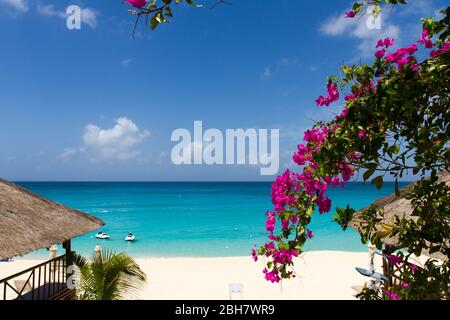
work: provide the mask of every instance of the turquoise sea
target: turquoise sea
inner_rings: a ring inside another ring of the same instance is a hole
[[[99,240],[95,238],[95,232],[73,239],[73,249],[83,254],[92,252],[96,244],[119,251],[123,251],[137,257],[210,256],[248,256],[253,245],[264,243],[267,235],[265,228],[265,212],[272,208],[270,200],[271,182],[21,182],[20,185],[50,199],[94,215],[102,219],[107,224],[100,230],[110,235],[111,240]],[[352,230],[343,232],[337,224],[332,222],[331,214],[320,215],[316,213],[310,228],[314,233],[314,238],[306,245],[305,250],[328,250],[361,251],[368,250],[361,243],[358,234]],[[332,207],[343,206],[349,203],[356,209],[365,207],[378,198],[393,192],[394,188],[393,183],[386,183],[381,191],[369,183],[352,182],[343,189],[339,187],[330,190],[329,195],[333,201]],[[133,232],[138,240],[132,243],[123,240],[128,232]],[[48,255],[45,249],[31,255]]]

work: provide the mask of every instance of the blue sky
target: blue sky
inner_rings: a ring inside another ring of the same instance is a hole
[[[139,26],[135,38],[130,40],[134,19],[127,11],[128,7],[121,0],[95,1],[0,0],[0,38],[2,42],[0,59],[0,177],[13,180],[273,180],[273,176],[260,176],[259,167],[245,165],[233,166],[174,166],[170,160],[170,151],[175,144],[169,140],[173,130],[179,128],[193,129],[193,120],[202,120],[204,128],[280,128],[280,171],[291,165],[290,159],[305,130],[316,120],[327,119],[335,108],[324,109],[314,106],[314,99],[324,92],[326,76],[337,72],[340,64],[370,60],[377,39],[382,36],[394,36],[399,44],[415,41],[420,31],[419,17],[436,15],[438,9],[446,5],[446,1],[416,0],[403,10],[388,10],[382,14],[382,30],[368,30],[363,20],[353,21],[342,18],[352,1],[243,0],[211,9],[175,6],[173,21],[152,32],[143,25]],[[71,4],[79,5],[83,10],[82,30],[67,30],[64,9]]]

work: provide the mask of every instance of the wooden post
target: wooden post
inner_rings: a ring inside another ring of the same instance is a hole
[[[393,284],[393,272],[394,272],[392,263],[390,261],[389,257],[395,252],[396,248],[395,246],[387,246],[385,245],[382,251],[383,257],[382,262],[383,260],[383,273],[388,279],[389,280],[384,282],[384,289],[382,295],[383,299],[386,299],[386,295],[385,293]]]
[[[71,239],[69,239],[63,242],[63,247],[65,250],[66,261],[65,270],[66,275],[65,280],[66,284],[70,275],[67,271],[69,266],[72,266],[73,262],[73,253],[71,250]],[[73,271],[73,268],[72,269]]]

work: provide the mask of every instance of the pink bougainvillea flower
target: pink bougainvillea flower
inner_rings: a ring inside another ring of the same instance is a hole
[[[422,32],[422,37],[417,40],[417,42],[423,44],[426,48],[431,49],[433,47],[433,43],[431,39],[427,30],[425,29],[423,29]]]
[[[359,130],[358,135],[359,137],[364,139],[368,136],[366,136],[366,132],[363,130]]]
[[[327,126],[322,128],[316,128],[309,130],[305,131],[304,136],[304,140],[308,142],[320,144],[322,144],[324,140],[328,139],[328,130]]]
[[[414,63],[416,60],[412,54],[416,52],[418,49],[416,45],[410,45],[410,46],[403,48],[401,48],[397,50],[391,54],[387,54],[386,56],[386,60],[393,63],[396,63],[398,67],[399,72],[405,71],[404,70],[404,66],[406,65],[410,65],[410,69],[414,69],[415,63]]]
[[[439,49],[437,50],[433,50],[430,54],[431,57],[434,58],[439,56],[450,50],[450,42],[448,41],[446,41],[443,46]]]
[[[337,85],[333,83],[329,83],[327,87],[328,95],[330,102],[334,102],[338,100],[339,98],[339,93],[337,87]]]
[[[381,40],[378,40],[376,47],[377,49],[384,46],[384,44],[383,40],[379,39]]]
[[[313,232],[312,231],[308,229],[307,232],[307,237],[310,239],[314,238],[313,237]]]
[[[409,57],[405,57],[398,60],[397,63],[399,72],[402,72],[404,70],[404,66],[406,65],[410,65],[411,63],[414,59],[412,56],[407,56]]]
[[[412,272],[414,273],[418,270],[418,266],[414,264],[412,264],[411,267]]]
[[[401,261],[400,257],[399,257],[395,255],[390,255],[389,258],[390,263],[394,265],[398,264],[400,261],[401,263]]]
[[[273,251],[275,248],[275,246],[273,242],[269,242],[271,243],[266,243],[265,246],[266,251]]]
[[[331,83],[327,85],[327,89],[328,95],[327,97],[321,96],[318,97],[315,101],[318,106],[323,106],[323,105],[327,106],[331,105],[329,104],[336,101],[339,99],[339,92],[337,88],[337,85],[333,83]]]
[[[314,201],[317,206],[318,206],[319,212],[321,214],[329,212],[331,207],[332,202],[331,201],[325,194],[324,192],[321,192],[315,201]]]
[[[398,300],[399,295],[391,291],[388,290],[384,292],[389,296],[391,300]]]
[[[146,0],[127,0],[130,5],[137,8],[141,8],[146,4]]]
[[[273,212],[268,212],[265,214],[269,217],[268,218],[265,222],[266,222],[266,230],[270,232],[271,233],[275,232],[274,231],[276,221],[275,217],[275,213]]]
[[[251,253],[252,255],[252,257],[255,262],[258,261],[258,258],[256,250],[253,249]]]
[[[413,55],[418,49],[418,47],[414,44],[412,44],[404,48],[408,54]]]
[[[344,100],[347,101],[351,101],[357,98],[353,93],[351,93],[346,95],[345,94]]]
[[[347,18],[354,18],[356,16],[356,12],[352,10],[347,12],[346,11],[345,16]]]
[[[342,178],[344,182],[348,181],[353,176],[355,172],[354,168],[350,165],[346,163],[342,163],[338,165]]]
[[[304,145],[300,144],[299,146],[298,144],[298,152],[295,153],[293,157],[293,161],[300,166],[304,165],[308,159],[309,155],[308,153],[309,151],[308,147],[307,147]]]
[[[336,176],[331,179],[331,183],[332,187],[335,187],[339,185],[340,183],[342,187],[343,185],[343,183],[341,183],[338,176]]]
[[[350,157],[353,161],[357,161],[361,159],[362,154],[359,152],[352,152],[350,153]]]
[[[410,285],[409,284],[408,282],[403,282],[402,284],[402,288],[407,289],[408,289]]]
[[[329,99],[322,96],[321,96],[319,97],[315,100],[315,101],[318,106],[322,106],[324,105],[328,106],[330,105],[330,101]]]
[[[385,56],[386,50],[384,49],[379,49],[381,50],[377,50],[375,53],[375,57],[378,59],[380,59]]]
[[[384,41],[384,45],[387,49],[388,48],[394,45],[394,39],[387,37],[389,38],[385,38]]]
[[[379,49],[377,48],[383,47],[387,48],[391,47],[394,43],[394,39],[388,37],[388,38],[378,40],[376,48]]]
[[[265,279],[273,283],[278,283],[281,279],[278,274],[278,270],[274,269],[271,271],[269,272],[266,267],[263,271],[263,272],[265,275]]]
[[[341,118],[345,118],[347,116],[349,109],[347,108],[343,108],[343,109],[340,115]]]

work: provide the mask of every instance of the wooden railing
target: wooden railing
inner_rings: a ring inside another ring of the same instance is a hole
[[[54,299],[64,293],[70,291],[67,287],[67,262],[66,255],[62,255],[5,278],[0,280],[0,300],[49,300]]]

